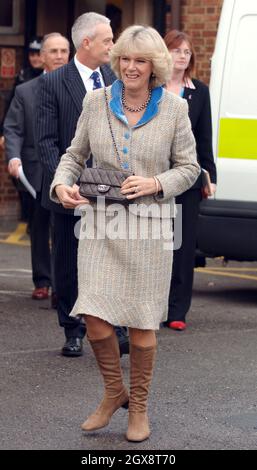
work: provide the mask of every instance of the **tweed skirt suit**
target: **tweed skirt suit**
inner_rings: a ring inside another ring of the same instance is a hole
[[[98,208],[92,203],[91,214],[89,218],[86,208],[82,214],[79,235],[78,264],[78,297],[70,316],[85,314],[96,316],[112,324],[141,329],[158,329],[160,322],[167,320],[168,302],[172,265],[170,257],[170,232],[174,210],[174,197],[190,188],[196,179],[200,171],[196,158],[195,143],[189,119],[186,101],[159,87],[153,88],[151,99],[141,120],[133,127],[129,127],[121,102],[122,83],[119,79],[106,89],[108,98],[112,129],[120,157],[124,168],[128,168],[136,175],[147,177],[157,176],[163,189],[161,195],[141,197],[128,206]],[[75,136],[66,152],[62,157],[51,186],[50,195],[54,201],[59,202],[54,189],[60,183],[71,186],[79,179],[91,151],[98,167],[120,170],[120,165],[116,157],[107,118],[104,90],[100,89],[87,94],[84,100],[82,112],[78,122]]]

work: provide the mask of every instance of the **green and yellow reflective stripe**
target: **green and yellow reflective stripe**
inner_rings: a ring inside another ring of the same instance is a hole
[[[218,154],[219,158],[250,159],[257,159],[257,119],[220,118],[219,140],[218,147]]]

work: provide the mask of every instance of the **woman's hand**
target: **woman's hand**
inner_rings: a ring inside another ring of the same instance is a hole
[[[123,183],[121,187],[121,194],[127,195],[127,199],[135,199],[139,197],[155,194],[157,193],[157,184],[158,182],[158,191],[162,190],[161,189],[161,185],[157,179],[157,183],[153,177],[148,178],[140,176],[133,176],[128,177]]]
[[[89,200],[83,197],[79,194],[79,186],[75,184],[72,187],[61,184],[55,187],[55,191],[58,198],[62,204],[64,208],[71,209],[73,209],[83,204],[89,204]]]
[[[207,198],[214,195],[216,191],[216,184],[212,183],[211,184],[211,190],[209,189],[207,185],[202,188],[202,192],[203,198]]]

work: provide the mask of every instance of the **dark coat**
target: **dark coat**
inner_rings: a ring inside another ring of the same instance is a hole
[[[201,167],[205,169],[209,172],[212,183],[216,183],[216,167],[214,161],[212,146],[212,132],[211,111],[209,90],[207,86],[199,80],[193,79],[195,89],[185,87],[183,98],[187,100],[189,108],[189,114],[196,143],[198,161]],[[193,188],[201,186],[201,175],[193,187]]]
[[[53,179],[55,171],[59,163],[61,156],[66,152],[66,148],[69,147],[74,136],[78,119],[82,111],[82,105],[86,92],[84,85],[73,59],[68,64],[55,71],[40,77],[41,83],[41,88],[37,111],[36,128],[38,144],[39,156],[44,168],[44,177],[42,195],[42,203],[44,207],[58,212],[67,213],[72,213],[58,204],[53,203],[49,198],[49,193],[50,185]],[[116,78],[111,69],[107,66],[102,66],[101,71],[106,86],[110,85]]]
[[[37,151],[35,147],[35,109],[38,91],[39,91],[39,83],[40,77],[38,77],[16,87],[14,96],[12,100],[5,119],[4,124],[5,150],[6,157],[8,162],[15,157],[21,159],[24,172],[27,178],[36,191],[40,192],[42,184],[42,177],[43,173],[41,164],[38,157]]]

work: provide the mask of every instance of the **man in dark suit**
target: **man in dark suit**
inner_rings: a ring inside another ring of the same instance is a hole
[[[108,66],[110,50],[113,44],[113,35],[109,19],[94,12],[82,14],[76,21],[72,28],[72,38],[76,51],[75,57],[65,66],[53,73],[43,77],[37,115],[37,134],[40,158],[44,168],[44,175],[42,205],[54,212],[54,219],[53,230],[54,234],[53,241],[55,253],[55,266],[57,301],[57,308],[60,326],[64,328],[66,340],[61,353],[66,356],[80,356],[82,352],[82,339],[85,334],[85,325],[80,319],[69,316],[77,297],[77,253],[78,241],[74,234],[74,227],[78,220],[73,211],[65,209],[60,205],[53,203],[49,198],[49,188],[61,157],[65,152],[75,134],[76,125],[82,110],[82,103],[86,92],[105,85],[110,85],[116,78]],[[128,339],[123,329],[117,327],[116,332],[119,338],[120,353],[128,353]]]
[[[41,164],[39,160],[35,146],[35,137],[34,130],[36,99],[38,91],[39,81],[38,77],[16,87],[14,96],[12,100],[4,122],[4,131],[6,156],[8,163],[8,170],[11,176],[18,178],[21,165],[28,181],[36,191],[36,200],[28,193],[28,200],[30,205],[29,216],[29,222],[31,246],[32,271],[35,288],[32,294],[33,299],[39,300],[48,298],[48,291],[51,284],[51,270],[49,240],[50,212],[41,206],[41,197],[42,179],[43,173]],[[67,39],[58,33],[52,33],[44,37],[41,52],[41,58],[44,64],[44,69],[45,73],[52,71],[68,62],[69,54],[69,43]]]

